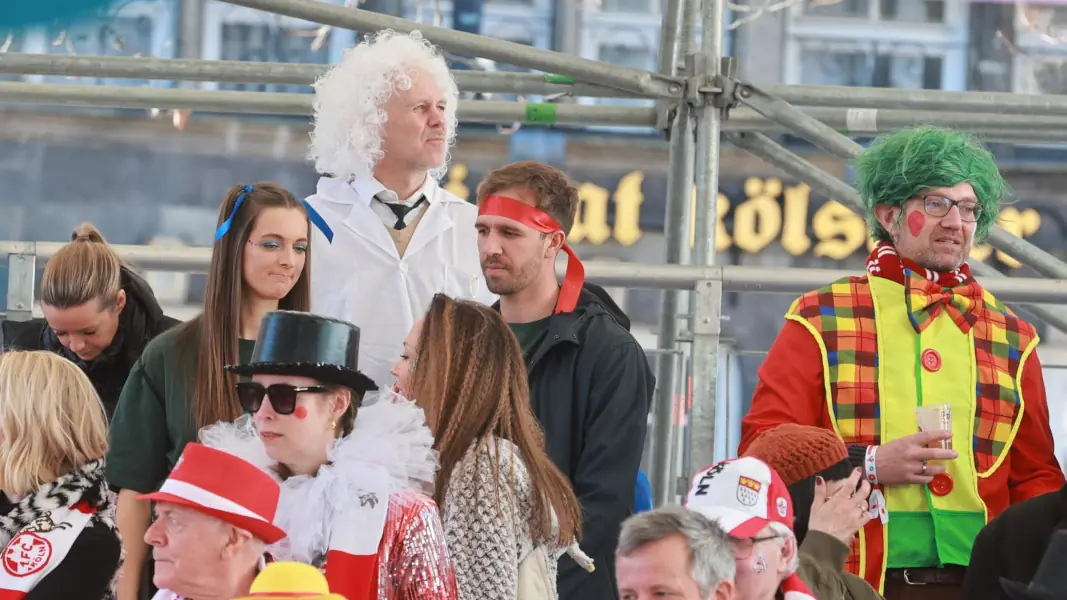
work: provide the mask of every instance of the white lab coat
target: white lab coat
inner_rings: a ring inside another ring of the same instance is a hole
[[[480,267],[475,226],[477,207],[441,188],[432,179],[423,186],[430,204],[417,226],[402,258],[380,217],[371,210],[372,184],[358,182],[354,185],[340,179],[324,177],[319,180],[316,194],[306,199],[323,217],[335,234],[331,245],[315,227],[312,240],[311,282],[312,312],[351,322],[361,329],[359,368],[382,388],[390,388],[394,382],[389,370],[401,353],[402,343],[416,320],[424,316],[434,295],[441,292],[458,299],[473,299],[490,305],[497,299],[487,288]]]

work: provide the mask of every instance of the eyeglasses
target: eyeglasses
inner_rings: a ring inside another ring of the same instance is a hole
[[[933,195],[920,195],[918,198],[923,201],[924,212],[929,215],[935,217],[945,217],[950,211],[953,206],[958,206],[960,217],[963,222],[974,223],[981,217],[983,210],[982,206],[974,202],[962,202],[941,196]]]
[[[268,398],[274,412],[280,415],[290,415],[295,411],[297,400],[297,395],[304,392],[319,393],[326,392],[327,388],[323,386],[307,386],[299,387],[286,384],[273,384],[268,387],[256,382],[238,382],[236,386],[238,398],[243,409],[247,412],[253,414],[259,411],[262,406],[264,397]]]
[[[751,556],[756,545],[764,542],[782,538],[781,534],[768,535],[770,536],[746,538],[739,538],[731,537],[730,539],[735,559],[742,560]]]

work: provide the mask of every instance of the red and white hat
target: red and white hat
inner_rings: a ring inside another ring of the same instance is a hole
[[[280,486],[267,473],[238,457],[223,451],[195,443],[188,443],[173,470],[158,492],[139,496],[143,500],[176,504],[191,508],[246,530],[269,544],[285,538],[287,533],[272,524],[280,495]]]
[[[760,460],[752,457],[745,457],[720,462],[699,472],[694,478],[686,500],[686,507],[700,513],[719,524],[731,536],[737,538],[749,538],[773,523],[783,525],[792,531],[794,520],[792,502],[788,489],[779,476],[772,468]]]

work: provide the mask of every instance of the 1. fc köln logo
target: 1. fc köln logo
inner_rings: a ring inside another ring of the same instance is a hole
[[[6,572],[15,577],[24,577],[32,575],[44,569],[52,556],[52,546],[48,540],[32,532],[22,532],[11,540],[4,552],[3,559],[3,566]]]
[[[754,506],[758,503],[759,495],[762,486],[760,482],[742,475],[739,479],[736,496],[739,502],[744,505],[750,507]]]

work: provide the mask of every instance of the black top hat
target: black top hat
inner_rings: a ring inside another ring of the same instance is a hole
[[[1067,531],[1061,530],[1055,532],[1052,537],[1033,579],[1029,585],[1001,578],[1001,585],[1007,594],[1015,600],[1061,600],[1067,597],[1067,569],[1062,568],[1067,559]]]
[[[292,375],[309,377],[326,383],[345,386],[358,393],[378,389],[374,382],[357,369],[360,334],[359,328],[345,321],[297,311],[276,311],[268,313],[263,319],[249,364],[225,366],[226,370],[244,376],[259,374]]]

